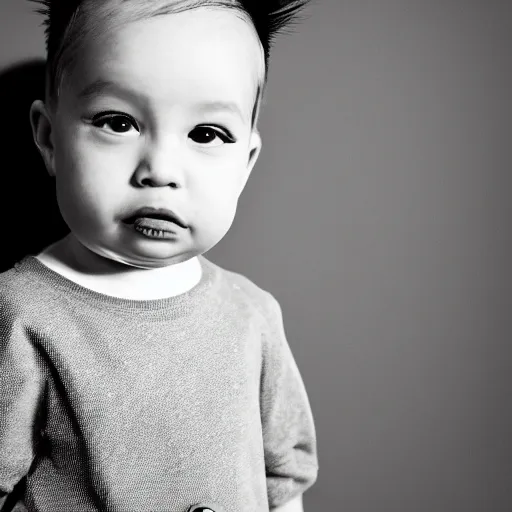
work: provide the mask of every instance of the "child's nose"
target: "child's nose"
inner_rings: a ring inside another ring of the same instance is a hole
[[[140,187],[162,187],[169,186],[176,189],[185,187],[185,172],[183,167],[183,163],[177,153],[167,150],[156,150],[145,156],[138,165],[133,177],[136,185]]]

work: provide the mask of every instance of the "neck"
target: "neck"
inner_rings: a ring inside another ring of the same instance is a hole
[[[178,263],[164,267],[151,269],[145,269],[134,267],[100,256],[86,248],[70,234],[63,239],[48,247],[36,256],[41,262],[51,269],[78,284],[97,292],[115,297],[136,300],[151,300],[171,297],[187,292],[197,284],[200,280],[202,272],[201,265],[197,257]]]

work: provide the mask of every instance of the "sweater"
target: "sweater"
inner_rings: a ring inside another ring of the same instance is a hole
[[[273,296],[239,274],[223,269],[201,255],[202,278],[190,291],[170,298],[140,301],[107,296],[78,285],[49,268],[31,255],[0,275],[0,496],[5,496],[23,483],[20,501],[29,512],[186,512],[205,505],[215,512],[265,512],[304,492],[317,479],[317,462],[315,428],[305,388],[285,336],[280,306]]]

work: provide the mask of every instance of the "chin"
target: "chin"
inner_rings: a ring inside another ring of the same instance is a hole
[[[93,240],[89,237],[74,233],[74,237],[78,244],[78,256],[85,264],[93,267],[98,265],[103,266],[109,263],[114,266],[125,266],[143,269],[157,269],[184,262],[206,252],[219,241],[214,237],[210,237],[190,243],[190,241],[183,243],[178,242],[170,244],[164,241],[138,240],[136,244],[129,240]]]
[[[198,255],[199,253],[178,254],[165,257],[159,257],[147,255],[129,255],[121,254],[107,250],[103,250],[99,255],[120,264],[141,269],[151,269],[162,268],[186,261]]]

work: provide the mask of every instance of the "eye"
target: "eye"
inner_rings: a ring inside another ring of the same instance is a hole
[[[136,130],[136,132],[141,133],[137,123],[133,117],[123,113],[115,112],[103,112],[94,116],[92,120],[92,125],[98,128],[117,134],[125,134],[134,133],[132,129]]]
[[[221,146],[219,145],[235,143],[236,141],[230,133],[225,130],[212,126],[197,126],[189,133],[189,137],[195,142],[202,145],[212,147]]]

